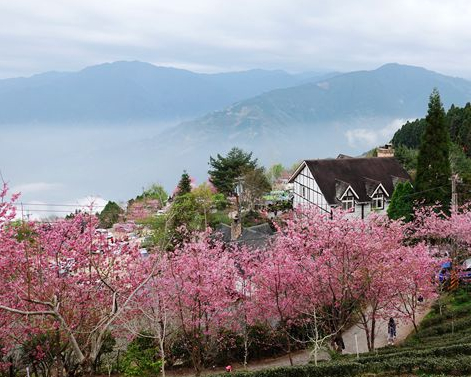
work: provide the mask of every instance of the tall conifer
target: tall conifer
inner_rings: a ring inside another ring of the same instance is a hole
[[[426,126],[421,143],[418,156],[417,175],[415,185],[416,195],[416,199],[424,201],[424,205],[431,205],[439,202],[442,207],[445,211],[449,210],[451,198],[451,183],[450,181],[451,171],[449,155],[450,145],[450,140],[449,131],[446,124],[445,113],[438,90],[434,89],[430,97],[426,119]]]
[[[182,175],[178,185],[177,195],[183,195],[191,192],[191,180],[188,174],[185,169]]]

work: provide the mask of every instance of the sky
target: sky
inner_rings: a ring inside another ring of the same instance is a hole
[[[329,1],[307,0],[90,0],[0,0],[0,78],[26,76],[46,71],[74,71],[90,65],[119,60],[138,60],[160,65],[184,68],[200,72],[215,72],[255,68],[282,69],[293,72],[326,70],[347,71],[362,69],[373,69],[385,63],[392,62],[422,66],[445,74],[471,78],[471,55],[469,49],[471,42],[471,5],[468,0],[394,0],[333,0]]]

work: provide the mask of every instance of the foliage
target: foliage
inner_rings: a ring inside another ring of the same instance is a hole
[[[126,309],[127,302],[132,298],[151,272],[152,257],[143,262],[136,247],[112,245],[108,243],[105,236],[96,232],[98,221],[95,217],[84,214],[78,214],[70,220],[63,220],[50,224],[32,222],[28,224],[32,231],[33,239],[18,240],[16,231],[8,225],[15,215],[15,210],[10,201],[1,201],[0,206],[0,320],[6,319],[11,326],[3,326],[0,331],[0,339],[3,335],[20,339],[40,329],[57,329],[62,339],[66,340],[69,345],[71,353],[83,372],[89,373],[99,354],[109,332]],[[6,195],[6,187],[1,194],[3,200]]]
[[[403,146],[409,149],[418,149],[421,143],[422,137],[425,131],[427,123],[425,119],[418,119],[411,122],[409,120],[403,125],[399,131],[397,131],[393,137],[392,142],[396,149],[400,146]]]
[[[184,171],[178,184],[177,187],[176,195],[179,196],[184,195],[190,193],[192,189],[191,184],[191,180],[187,172],[185,171]]]
[[[465,153],[467,157],[471,157],[471,105],[469,102],[462,108],[456,107],[452,105],[448,112],[447,117],[450,133],[451,139],[462,148]]]
[[[236,243],[225,244],[208,230],[177,229],[183,238],[169,252],[158,248],[146,258],[140,258],[137,248],[108,245],[105,238],[95,233],[96,219],[84,214],[53,224],[29,223],[32,233],[19,241],[16,227],[9,225],[16,215],[4,189],[0,203],[0,336],[4,344],[16,345],[30,335],[58,331],[66,351],[84,371],[99,359],[99,354],[114,348],[113,337],[122,336],[124,331],[137,332],[145,336],[134,343],[151,342],[130,359],[128,375],[148,373],[136,371],[138,364],[145,368],[163,367],[162,360],[191,362],[197,374],[224,354],[228,358],[247,359],[283,349],[295,350],[294,339],[317,344],[318,335],[339,337],[351,324],[359,321],[367,336],[369,348],[374,349],[375,323],[379,318],[391,316],[417,325],[416,316],[422,301],[429,301],[436,297],[435,275],[442,261],[425,242],[443,240],[457,246],[463,259],[468,257],[471,243],[471,209],[463,208],[448,215],[438,215],[433,208],[419,208],[413,221],[407,224],[374,214],[365,220],[353,219],[340,210],[328,215],[309,207],[297,210],[285,218],[268,247],[255,252]],[[427,370],[460,371],[458,362],[447,356],[453,351],[448,348],[458,338],[449,330],[459,332],[462,353],[469,352],[466,344],[471,343],[468,297],[456,295],[452,317],[446,309],[441,320],[433,319],[404,348],[394,352],[406,351],[403,358],[394,359],[385,349],[377,352],[385,358],[363,363],[343,357],[333,363],[255,372],[262,376],[299,375],[343,375],[394,370]],[[207,186],[176,198],[199,206],[197,198],[210,198]],[[411,354],[413,346],[423,353]],[[440,350],[426,350],[432,345]]]
[[[166,202],[168,197],[168,194],[162,186],[158,184],[152,184],[150,187],[145,190],[142,194],[137,196],[134,200],[137,201],[148,199],[154,199],[159,201],[161,207],[165,205]]]
[[[238,372],[232,374],[236,377],[332,377],[355,376],[362,372],[365,368],[362,364],[355,362],[333,362],[319,365],[320,366],[309,365],[288,367],[284,367],[248,372]],[[224,375],[217,375],[214,377],[221,377]]]
[[[387,347],[364,354],[357,360],[354,355],[345,355],[340,357],[335,361],[324,362],[316,366],[312,365],[280,368],[249,372],[236,372],[235,375],[243,377],[267,377],[290,376],[300,377],[317,376],[358,376],[374,374],[379,375],[432,375],[468,375],[471,371],[470,363],[471,357],[470,305],[471,303],[469,293],[464,291],[459,291],[445,297],[446,309],[441,315],[438,307],[434,307],[429,315],[423,320],[418,333],[411,336],[404,344],[394,347]]]
[[[222,193],[227,196],[231,196],[233,195],[236,183],[236,179],[242,177],[243,173],[256,168],[257,164],[257,159],[252,159],[252,152],[248,153],[238,148],[234,147],[228,153],[225,157],[218,154],[216,158],[210,157],[209,165],[212,167],[208,172],[210,177],[210,181],[220,193]]]
[[[282,173],[286,170],[282,164],[278,163],[271,166],[266,173],[267,178],[270,184],[273,185],[277,179],[281,177]]]
[[[257,211],[251,210],[242,214],[242,226],[245,227],[250,227],[262,224],[269,222],[269,220],[266,215],[263,214]]]
[[[450,184],[451,171],[449,155],[450,145],[450,138],[446,123],[445,114],[438,91],[435,88],[430,97],[428,113],[426,117],[426,126],[421,143],[419,151],[417,167],[417,175],[415,183],[415,187],[417,194],[417,199],[422,201],[426,205],[434,205],[439,202],[443,210],[449,209],[451,198],[451,182]]]
[[[214,194],[212,198],[215,210],[222,211],[226,209],[229,205],[229,203],[227,199],[224,195],[225,194],[218,193]]]
[[[417,164],[418,150],[410,148],[404,145],[400,144],[395,149],[395,156],[412,177],[414,177],[417,169]]]
[[[168,282],[167,289],[169,303],[178,314],[175,319],[185,339],[185,347],[191,358],[196,374],[200,373],[208,356],[217,345],[220,332],[230,318],[230,309],[237,294],[235,290],[236,264],[230,253],[221,242],[211,237],[209,232],[193,235],[191,240],[178,246],[169,258],[166,278]]]
[[[112,201],[109,201],[101,212],[98,216],[99,220],[99,226],[106,229],[111,228],[114,224],[119,222],[121,218],[125,211],[116,203]]]
[[[142,337],[136,337],[128,346],[122,362],[122,369],[125,376],[130,377],[138,377],[142,376],[147,377],[155,376],[159,374],[161,367],[161,363],[157,356],[158,353],[152,338]]]
[[[25,340],[21,346],[20,352],[22,361],[27,365],[31,365],[34,371],[44,377],[48,376],[54,363],[55,357],[61,355],[60,335],[58,340],[56,334],[54,331],[48,331],[46,332],[40,332],[36,334],[32,334]]]
[[[408,222],[412,220],[414,203],[414,190],[410,182],[399,182],[395,188],[389,205],[387,211],[389,218],[395,220],[400,219],[404,219],[404,221]]]
[[[210,186],[205,183],[193,189],[190,193],[176,196],[168,212],[164,215],[158,216],[151,221],[150,224],[153,231],[153,244],[158,245],[164,249],[173,247],[184,240],[187,231],[201,231],[210,226],[214,228],[221,223],[229,224],[230,220],[227,215],[223,210],[228,206],[228,202],[224,195],[219,193],[214,193]]]
[[[445,121],[452,143],[450,149],[450,156],[451,168],[453,173],[458,173],[463,180],[462,185],[458,184],[459,200],[462,203],[470,199],[471,195],[468,188],[471,182],[471,104],[467,103],[464,107],[459,107],[452,105],[446,114]],[[424,135],[427,122],[426,119],[419,119],[412,122],[408,122],[401,127],[395,134],[392,140],[395,147],[395,155],[413,177],[417,166],[417,149],[419,148],[422,137]]]
[[[232,219],[230,218],[226,212],[218,211],[211,213],[211,214],[209,218],[209,223],[208,225],[213,229],[215,229],[218,225],[223,224],[229,225],[232,223]]]
[[[262,196],[271,190],[271,185],[266,175],[263,167],[256,167],[256,168],[245,171],[242,178],[242,183],[243,189],[241,197],[242,205],[246,208],[250,210],[254,209],[256,204],[260,202]]]

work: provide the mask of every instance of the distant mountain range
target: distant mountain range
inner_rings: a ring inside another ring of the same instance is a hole
[[[48,73],[27,78],[0,80],[0,168],[13,182],[24,183],[32,182],[61,184],[61,195],[101,194],[110,199],[126,199],[134,195],[146,184],[157,181],[172,189],[185,169],[200,182],[206,180],[209,156],[224,153],[235,145],[251,152],[266,166],[279,161],[288,166],[301,159],[335,157],[339,154],[358,155],[375,146],[389,141],[394,133],[406,120],[422,117],[426,114],[429,95],[434,87],[438,88],[446,108],[453,103],[462,106],[471,99],[471,82],[429,71],[423,68],[390,63],[374,70],[345,73],[294,75],[281,71],[256,70],[209,75],[133,62],[118,62],[91,67],[75,73]],[[173,124],[164,129],[156,124],[166,121]]]
[[[255,152],[262,160],[270,163],[278,161],[289,163],[303,158],[335,157],[338,153],[359,154],[381,143],[389,142],[394,132],[407,120],[425,116],[429,96],[433,88],[438,88],[446,108],[452,104],[462,105],[471,100],[471,81],[447,76],[418,67],[395,64],[387,64],[375,70],[351,72],[293,87],[274,90],[242,101],[189,122],[185,122],[176,127],[166,130],[153,140],[146,142],[148,149],[171,155],[195,166],[199,156],[224,151],[235,145]]]
[[[427,108],[428,98],[433,88],[438,88],[446,106],[465,103],[471,99],[471,82],[463,79],[445,76],[422,68],[395,64],[388,64],[372,71],[362,71],[340,74],[324,80],[293,87],[275,90],[237,103],[219,111],[213,112],[193,121],[182,124],[175,132],[193,130],[199,132],[203,129],[224,133],[228,136],[240,134],[245,137],[251,135],[255,137],[263,132],[264,127],[274,130],[298,127],[317,128],[318,123],[337,122],[345,125],[347,130],[351,123],[363,119],[388,118],[413,118],[423,116]]]
[[[202,74],[180,69],[155,66],[149,63],[123,61],[92,66],[75,73],[51,72],[37,75],[27,78],[17,78],[0,80],[0,124],[43,123],[94,123],[129,124],[139,122],[159,123],[180,121],[202,115],[210,111],[217,110],[236,102],[275,89],[296,85],[334,75],[322,73],[289,74],[280,70],[269,71],[256,69],[247,71],[212,74]]]

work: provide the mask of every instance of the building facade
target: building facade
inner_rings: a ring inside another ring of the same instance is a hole
[[[293,185],[294,196],[293,203],[294,208],[305,205],[315,206],[321,211],[328,213],[334,208],[341,208],[351,212],[352,216],[364,218],[371,212],[385,213],[390,202],[395,185],[402,181],[410,181],[410,176],[394,157],[378,158],[346,158],[342,155],[342,158],[332,159],[304,160],[290,178]]]

